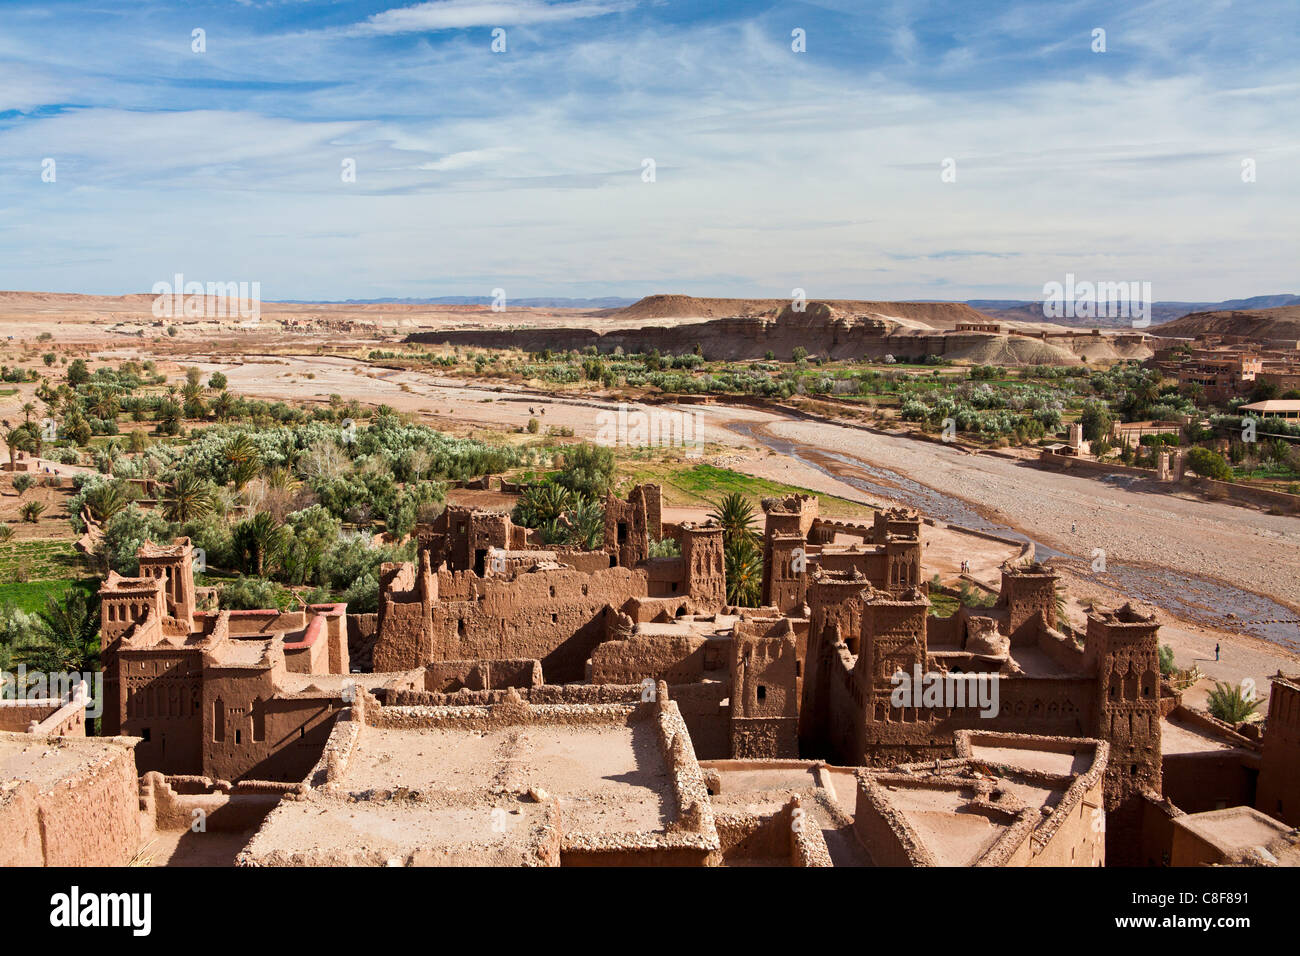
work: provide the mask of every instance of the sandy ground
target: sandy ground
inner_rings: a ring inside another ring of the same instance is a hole
[[[140,850],[142,859],[147,859],[152,867],[198,867],[233,866],[236,858],[257,830],[250,829],[230,832],[220,831],[197,833],[186,830],[155,831]]]
[[[68,522],[67,503],[73,492],[71,481],[65,477],[61,488],[57,489],[38,485],[19,495],[13,488],[11,475],[5,473],[0,479],[0,521],[13,528],[13,541],[49,540],[65,537],[71,532]],[[24,521],[21,515],[22,507],[33,500],[46,506],[36,522]]]

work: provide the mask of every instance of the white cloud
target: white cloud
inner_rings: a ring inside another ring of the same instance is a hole
[[[538,0],[432,0],[415,6],[392,9],[372,16],[346,31],[353,35],[386,35],[491,26],[514,26],[560,22],[601,16],[629,10],[636,4],[630,0],[573,0],[565,3],[551,4]]]

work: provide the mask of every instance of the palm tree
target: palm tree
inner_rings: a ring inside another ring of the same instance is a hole
[[[265,479],[268,488],[290,493],[294,493],[301,489],[302,482],[289,467],[281,465],[269,468],[265,473]]]
[[[210,483],[187,471],[179,474],[172,488],[172,494],[165,507],[165,513],[168,520],[184,523],[191,520],[207,516],[213,509],[213,495]]]
[[[196,382],[185,384],[182,390],[184,408],[186,416],[192,419],[200,419],[206,411],[203,399],[203,386]]]
[[[254,459],[236,462],[231,469],[231,479],[237,491],[241,491],[257,476],[260,469],[260,463]]]
[[[37,523],[40,516],[46,509],[46,505],[40,502],[34,501],[30,501],[21,506],[20,513],[23,520],[32,523]]]
[[[568,524],[568,540],[586,550],[596,550],[603,544],[605,528],[605,514],[603,508],[596,499],[580,497],[574,507],[565,514]]]
[[[535,528],[556,520],[573,506],[573,495],[568,489],[553,482],[544,482],[526,489],[516,506],[515,515],[519,523],[527,527]]]
[[[175,435],[180,433],[182,424],[182,415],[180,406],[174,401],[170,399],[160,399],[154,408],[154,413],[157,433],[164,435]]]
[[[569,530],[557,519],[553,518],[539,524],[537,529],[540,534],[541,542],[546,545],[561,545],[567,543],[569,538]]]
[[[229,392],[221,391],[217,395],[213,400],[212,405],[212,410],[219,421],[227,421],[231,417],[234,407],[234,399]]]
[[[1211,715],[1227,723],[1236,724],[1256,719],[1260,716],[1256,711],[1266,698],[1257,697],[1253,691],[1245,692],[1241,686],[1234,686],[1224,682],[1216,682],[1214,689],[1210,691],[1208,698],[1208,709]]]
[[[84,499],[85,504],[95,521],[102,525],[128,506],[129,500],[125,482],[118,480],[100,482],[88,491]]]
[[[753,539],[755,535],[754,525],[755,519],[755,511],[753,506],[745,496],[738,492],[725,494],[714,506],[714,510],[709,513],[709,517],[716,521],[723,529],[725,543],[729,544],[744,539]]]
[[[38,612],[44,631],[43,640],[15,648],[14,657],[17,662],[25,664],[29,669],[48,674],[92,671],[98,669],[100,650],[100,609],[97,602],[79,588],[71,588],[64,595],[61,602],[50,596],[44,609]]]
[[[262,576],[268,566],[278,560],[286,542],[286,530],[267,512],[260,512],[252,518],[244,521],[235,527],[234,543],[237,550],[258,577]]]
[[[761,597],[763,569],[762,557],[752,536],[741,536],[724,545],[724,554],[726,570],[726,590],[728,603],[737,606],[756,607]]]
[[[36,405],[31,401],[24,403],[21,409],[24,415],[25,420],[25,424],[30,423],[32,415],[36,413],[37,409]]]
[[[16,462],[16,455],[19,450],[32,450],[32,440],[30,430],[25,426],[19,426],[8,430],[5,434],[4,439],[9,451],[11,471],[15,470]]]
[[[98,389],[91,398],[88,409],[94,417],[103,420],[115,419],[119,409],[119,405],[116,395],[108,389]]]
[[[261,469],[261,457],[257,445],[247,432],[240,432],[227,443],[223,454],[230,467],[230,473],[237,489],[242,489]]]

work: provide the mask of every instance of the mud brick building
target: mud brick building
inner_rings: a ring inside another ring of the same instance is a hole
[[[427,538],[415,562],[383,566],[374,667],[380,671],[406,670],[441,660],[534,658],[540,660],[548,681],[581,681],[593,650],[612,635],[618,612],[651,606],[669,616],[719,611],[725,601],[725,570],[720,526],[684,524],[674,530],[682,556],[648,559],[650,534],[658,520],[658,488],[638,485],[626,502],[606,501],[607,546],[596,552],[505,550],[505,543],[522,544],[526,536],[512,525],[508,515],[474,509],[457,513]]]
[[[665,523],[657,486],[605,501],[606,543],[596,551],[542,547],[504,513],[454,507],[418,532],[417,558],[382,568],[380,608],[364,632],[365,673],[356,673],[345,605],[217,613],[197,610],[190,542],[142,546],[138,577],[110,574],[100,590],[106,697],[102,731],[114,739],[102,796],[110,819],[128,799],[144,836],[183,848],[186,814],[211,811],[230,861],[250,865],[897,865],[1293,865],[1300,861],[1300,679],[1274,677],[1266,729],[1232,728],[1190,708],[1159,678],[1157,621],[1133,606],[1092,610],[1082,636],[1057,621],[1058,576],[1033,562],[1004,565],[996,604],[933,617],[921,563],[923,521],[909,509],[879,510],[870,523],[823,520],[810,496],[765,501],[763,607],[727,607],[721,527]],[[48,789],[26,787],[24,746],[85,733],[82,692],[0,708],[13,745],[0,824],[16,832],[44,812],[55,829],[83,812]],[[899,674],[985,682],[993,696],[896,702]],[[85,850],[86,861],[111,862],[129,853],[134,831],[114,824],[116,837]],[[28,844],[13,851],[29,862],[78,862]],[[676,539],[681,555],[651,559],[650,542]],[[141,776],[138,791],[108,780]],[[393,816],[409,826],[394,837]]]
[[[126,578],[111,572],[100,589],[104,683],[103,733],[141,738],[135,756],[140,769],[206,775],[230,779],[246,776],[295,779],[315,762],[332,719],[342,705],[333,694],[313,689],[303,676],[349,673],[344,604],[320,605],[294,610],[195,612],[191,543],[183,537],[167,547],[145,543],[140,552],[141,576]]]

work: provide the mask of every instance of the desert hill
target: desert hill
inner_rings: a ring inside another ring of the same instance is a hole
[[[791,307],[791,299],[759,299],[707,298],[670,294],[657,294],[648,296],[625,308],[601,312],[602,316],[621,322],[644,322],[669,319],[684,320],[761,317],[777,319]],[[819,300],[809,300],[808,307],[819,305],[827,307],[837,316],[866,316],[894,321],[899,326],[911,328],[952,329],[959,323],[989,321],[987,315],[963,303],[949,302],[890,302],[851,300]]]
[[[1300,304],[1300,296],[1292,294],[1273,294],[1212,302],[1168,301],[1158,300],[1150,304],[1151,322],[1156,325],[1167,323],[1193,313],[1231,311],[1256,311]],[[1044,313],[1042,301],[1006,300],[967,300],[966,304],[1000,320],[1015,322],[1042,322]],[[1131,327],[1132,318],[1097,316],[1085,318],[1060,318],[1053,320],[1057,326],[1122,329]]]
[[[1272,341],[1294,343],[1300,339],[1300,305],[1289,305],[1284,307],[1246,310],[1233,309],[1192,313],[1170,322],[1150,328],[1154,335],[1172,337],[1193,337],[1200,334],[1212,334],[1244,337],[1261,344],[1266,344]]]
[[[1077,364],[1084,361],[1150,357],[1151,352],[1139,336],[1100,336],[1043,323],[1010,323],[999,332],[953,331],[959,322],[986,324],[992,320],[965,304],[843,301],[810,301],[797,311],[789,300],[749,299],[697,299],[687,296],[651,296],[626,309],[602,313],[604,325],[592,322],[565,327],[534,325],[496,331],[477,326],[409,334],[408,341],[476,347],[514,347],[533,352],[594,348],[601,352],[641,353],[655,350],[672,355],[695,349],[707,358],[722,360],[773,358],[789,359],[800,347],[812,356],[835,360],[888,359],[921,361],[931,356],[989,364]],[[713,317],[693,315],[697,312],[719,313]]]

